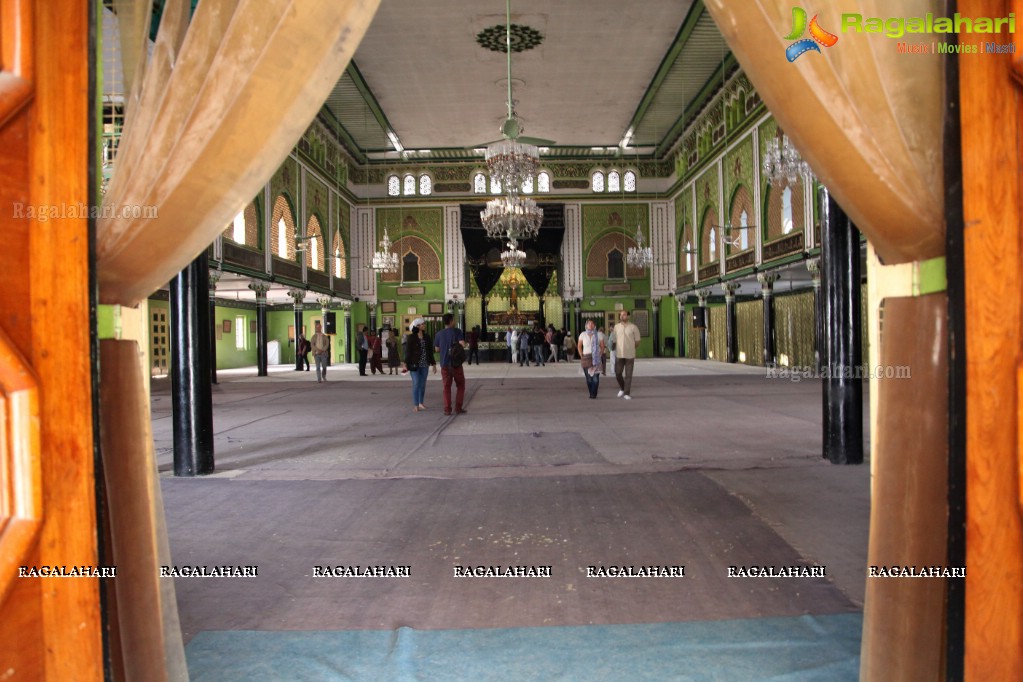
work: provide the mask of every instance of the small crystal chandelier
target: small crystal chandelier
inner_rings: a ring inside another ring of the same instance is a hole
[[[487,203],[485,210],[481,211],[481,221],[487,232],[488,237],[502,239],[506,237],[514,241],[535,236],[538,232],[543,219],[543,211],[532,199],[522,197],[516,194],[506,196],[493,199]]]
[[[794,184],[802,176],[813,176],[811,168],[798,151],[791,143],[787,135],[782,135],[781,142],[776,137],[768,142],[763,161],[763,173],[768,177],[770,184],[781,184],[787,181],[790,184]]]
[[[393,273],[398,270],[399,262],[399,255],[391,250],[392,244],[385,226],[383,238],[379,243],[380,251],[374,252],[370,267],[378,272]]]
[[[644,237],[639,225],[637,225],[637,231],[634,238],[637,246],[629,248],[626,257],[627,264],[631,267],[636,268],[647,268],[653,264],[652,246],[644,246]]]
[[[502,263],[505,268],[516,268],[520,267],[524,264],[526,256],[525,252],[519,249],[516,239],[511,239],[507,244],[507,249],[501,253],[501,259]]]
[[[521,143],[511,138],[494,142],[487,146],[485,155],[490,176],[499,182],[501,187],[512,193],[517,193],[525,180],[535,175],[539,166],[539,155],[537,146]]]

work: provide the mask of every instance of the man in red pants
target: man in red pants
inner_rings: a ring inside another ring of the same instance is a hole
[[[444,415],[452,414],[451,385],[453,380],[457,388],[454,408],[457,414],[464,414],[463,403],[465,391],[465,382],[463,364],[465,360],[465,342],[463,332],[455,326],[455,319],[453,314],[447,313],[442,317],[445,328],[438,332],[434,340],[435,348],[439,355],[443,384],[444,406]]]

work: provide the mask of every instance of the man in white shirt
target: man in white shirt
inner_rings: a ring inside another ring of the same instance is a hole
[[[615,362],[614,366],[616,379],[620,387],[617,397],[631,400],[631,384],[637,348],[641,338],[638,327],[629,320],[629,314],[628,310],[621,310],[619,317],[620,321],[615,325],[613,335],[615,346]]]

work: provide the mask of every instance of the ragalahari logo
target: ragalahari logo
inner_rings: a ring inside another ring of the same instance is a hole
[[[829,48],[838,42],[838,36],[824,30],[817,22],[816,14],[807,26],[807,12],[802,8],[797,6],[792,8],[792,32],[783,38],[787,40],[797,40],[792,44],[785,51],[788,62],[793,62],[800,56],[809,51],[820,52],[819,44]],[[808,29],[811,38],[801,38]]]

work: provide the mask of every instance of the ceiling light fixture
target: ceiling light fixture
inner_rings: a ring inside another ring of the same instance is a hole
[[[543,211],[531,198],[511,194],[507,196],[496,198],[488,202],[485,209],[481,213],[481,220],[487,232],[488,237],[502,239],[506,237],[511,240],[515,240],[532,237],[537,234],[542,223]]]
[[[502,252],[500,256],[502,263],[505,268],[516,268],[521,267],[525,263],[526,253],[518,248],[518,242],[513,239],[508,242],[506,250]]]

